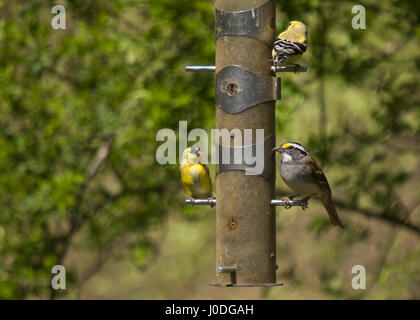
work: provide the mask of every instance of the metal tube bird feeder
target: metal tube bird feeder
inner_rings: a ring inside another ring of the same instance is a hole
[[[216,129],[230,129],[239,128],[243,134],[244,129],[252,129],[254,137],[256,129],[264,129],[264,173],[259,175],[247,175],[243,169],[247,166],[219,164],[217,169],[216,186],[217,195],[216,222],[216,286],[259,286],[276,285],[276,254],[275,227],[275,207],[270,204],[274,196],[275,160],[271,152],[275,144],[275,101],[279,95],[277,89],[279,85],[276,78],[272,76],[270,57],[275,35],[275,4],[273,0],[216,0],[216,19],[215,23],[216,35]],[[219,142],[222,148],[233,148],[233,142],[228,145]],[[220,272],[220,270],[229,270],[234,265],[234,270],[230,272]],[[242,144],[242,148],[248,147]]]
[[[275,0],[215,0],[216,66],[185,66],[187,72],[215,72],[216,122],[216,128],[229,133],[229,137],[225,139],[217,136],[216,146],[219,157],[216,174],[217,207],[215,199],[185,199],[186,204],[216,206],[216,282],[213,286],[259,287],[278,286],[283,284],[276,283],[276,263],[275,210],[276,206],[302,206],[307,204],[299,200],[274,199],[275,175],[275,158],[272,150],[275,145],[275,101],[280,99],[281,80],[275,76],[277,72],[306,72],[308,68],[298,65],[273,65],[271,54],[275,36]],[[263,155],[263,170],[251,175],[246,173],[250,166],[245,154],[257,155],[258,149]],[[243,139],[244,131],[252,132],[252,143]],[[238,152],[243,155],[240,163],[235,162],[233,155]],[[263,129],[263,139],[257,140],[256,131]],[[226,163],[221,155],[228,151],[230,161]],[[235,138],[238,129],[241,134],[240,142]]]

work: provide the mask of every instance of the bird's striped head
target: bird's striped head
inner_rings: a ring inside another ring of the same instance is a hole
[[[276,151],[282,153],[282,161],[294,160],[298,160],[308,155],[308,153],[304,147],[300,144],[295,142],[287,142],[285,143],[284,143],[279,147],[274,148],[273,151]]]

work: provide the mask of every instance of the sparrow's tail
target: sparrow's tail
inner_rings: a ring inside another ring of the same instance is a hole
[[[329,196],[321,200],[328,213],[330,220],[333,225],[337,225],[343,228],[345,228],[344,227],[339,217],[331,198],[331,195],[329,195]]]

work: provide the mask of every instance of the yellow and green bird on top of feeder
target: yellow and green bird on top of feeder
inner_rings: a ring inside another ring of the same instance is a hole
[[[201,151],[200,153],[200,148],[194,147],[190,147],[184,150],[180,167],[180,179],[186,191],[191,198],[191,201],[193,204],[195,199],[206,199],[213,200],[212,191],[212,184],[208,167],[200,161]]]
[[[275,66],[286,65],[294,65],[300,59],[307,48],[307,29],[304,23],[297,21],[291,21],[288,25],[287,29],[281,33],[279,35],[275,41],[272,52],[272,56],[273,62]]]

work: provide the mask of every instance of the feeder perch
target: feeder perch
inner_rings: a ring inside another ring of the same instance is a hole
[[[214,72],[215,70],[215,66],[205,66],[196,65],[192,66],[185,66],[185,70],[188,72]]]
[[[280,72],[284,73],[285,72],[295,72],[293,73],[306,72],[308,67],[297,64],[296,65],[292,65],[278,66],[272,65],[271,68],[271,72],[275,74],[275,73]],[[188,72],[215,72],[216,68],[214,65],[209,66],[193,65],[191,66],[185,66],[185,70]]]
[[[185,203],[191,205],[206,205],[215,206],[216,204],[216,198],[208,199],[194,199],[194,201],[193,202],[190,198],[186,198],[188,199],[185,199]],[[274,199],[269,203],[273,206],[285,206],[285,200],[281,199]],[[302,200],[289,200],[287,204],[287,205],[292,206],[302,206]]]
[[[277,66],[274,66],[276,65],[271,66],[271,70],[273,73],[280,72],[292,72],[296,73],[301,72],[306,72],[308,67],[297,64],[293,65]]]
[[[194,199],[194,201],[191,200],[193,199],[188,198],[184,200],[186,204],[195,205],[206,205],[215,206],[216,204],[216,200],[215,198],[211,199]]]

